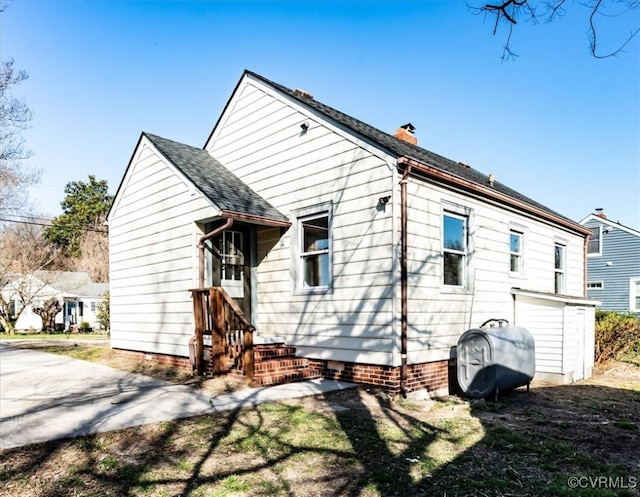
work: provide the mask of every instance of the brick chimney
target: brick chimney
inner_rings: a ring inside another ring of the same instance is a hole
[[[403,125],[395,132],[393,136],[401,140],[405,141],[414,145],[417,145],[418,141],[414,135],[415,127],[410,123],[408,123]]]
[[[607,219],[607,217],[605,213],[604,213],[602,208],[597,208],[595,209],[596,213],[595,215],[603,219]]]

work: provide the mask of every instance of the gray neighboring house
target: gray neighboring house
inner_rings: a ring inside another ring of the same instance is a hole
[[[610,220],[599,208],[596,213],[591,213],[579,223],[592,230],[587,251],[587,268],[588,276],[587,287],[588,297],[602,302],[600,309],[609,311],[630,312],[640,315],[640,231]]]

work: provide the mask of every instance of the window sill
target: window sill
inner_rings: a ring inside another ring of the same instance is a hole
[[[323,287],[309,287],[297,288],[294,293],[294,295],[319,295],[328,294],[332,293],[332,287],[328,286]]]
[[[444,285],[440,287],[440,293],[450,295],[470,295],[473,293],[470,289],[463,287]]]

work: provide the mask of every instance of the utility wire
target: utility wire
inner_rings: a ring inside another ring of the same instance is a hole
[[[0,221],[22,224],[34,225],[46,227],[51,227],[53,224],[47,224],[34,221],[24,221],[8,219],[4,218],[0,218]],[[109,231],[95,228],[87,228],[81,227],[83,228],[78,228],[82,231],[90,231],[100,233],[107,233]]]

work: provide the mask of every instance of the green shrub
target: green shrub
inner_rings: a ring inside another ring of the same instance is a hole
[[[102,296],[102,300],[99,302],[96,316],[102,328],[106,330],[110,330],[110,292],[106,291]]]
[[[79,330],[82,332],[91,332],[92,330],[90,323],[86,321],[82,321],[79,325]]]
[[[595,332],[595,363],[601,363],[610,360],[614,360],[636,348],[640,342],[640,320],[635,314],[627,313],[620,313],[612,311],[597,311],[596,315]]]

